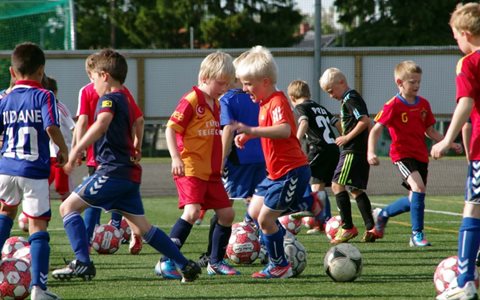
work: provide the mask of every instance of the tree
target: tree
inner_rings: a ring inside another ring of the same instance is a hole
[[[423,45],[449,45],[455,43],[448,24],[451,13],[459,1],[454,0],[335,0],[334,4],[339,14],[339,23],[343,25],[346,31],[346,46],[400,46]]]

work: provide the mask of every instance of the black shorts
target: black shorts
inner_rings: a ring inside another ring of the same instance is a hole
[[[368,162],[366,153],[346,152],[341,151],[339,161],[333,177],[332,181],[340,185],[347,186],[351,188],[363,190],[367,189],[369,174],[370,166]]]
[[[319,148],[313,145],[310,145],[308,151],[308,158],[312,175],[311,174],[310,184],[314,184],[325,183],[326,188],[327,187],[331,186],[331,182],[333,177],[334,172],[338,163],[340,153],[337,146],[329,147]]]
[[[402,177],[402,185],[409,190],[411,190],[411,188],[407,181],[408,178],[413,172],[418,171],[422,179],[425,186],[427,185],[428,169],[428,163],[418,161],[412,158],[405,158],[398,161],[394,162],[398,169]]]

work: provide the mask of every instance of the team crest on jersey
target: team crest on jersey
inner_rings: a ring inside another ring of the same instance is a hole
[[[112,107],[112,101],[110,100],[103,100],[102,103],[101,107],[103,108],[108,107]]]
[[[201,118],[202,117],[205,115],[205,107],[201,105],[197,105],[196,110],[197,116]]]

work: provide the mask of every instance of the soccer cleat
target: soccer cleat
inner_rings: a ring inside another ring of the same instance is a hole
[[[129,247],[129,253],[133,255],[135,255],[139,254],[142,249],[143,245],[143,242],[141,237],[132,233],[130,240]]]
[[[374,218],[375,224],[375,228],[374,232],[377,237],[377,239],[379,239],[383,238],[384,233],[386,225],[388,221],[388,217],[383,216],[383,210],[380,208],[375,208],[372,213]]]
[[[375,242],[375,241],[377,238],[375,231],[375,229],[370,229],[372,230],[365,231],[365,232],[361,240],[361,242],[370,243]]]
[[[199,265],[195,262],[191,260],[189,260],[186,266],[181,270],[182,276],[182,283],[192,282],[196,280],[201,273],[201,269]]]
[[[158,261],[155,267],[155,274],[164,278],[165,279],[173,279],[177,280],[182,279],[182,276],[175,266],[174,262],[169,259],[168,259],[164,261]]]
[[[425,238],[423,232],[419,231],[411,234],[410,241],[409,243],[410,247],[422,247],[431,246],[431,242],[430,244]]]
[[[224,260],[223,260],[219,262],[214,264],[208,263],[207,270],[208,275],[238,275],[241,273],[235,269],[235,268],[231,266]]]
[[[38,286],[33,286],[32,291],[31,289],[30,299],[33,300],[60,300],[61,298],[57,295],[47,290],[43,290]]]
[[[293,273],[292,268],[290,263],[289,262],[287,266],[275,266],[274,264],[270,263],[262,270],[258,272],[256,272],[252,274],[252,278],[261,278],[265,279],[280,278],[288,278],[293,276]]]
[[[352,239],[358,235],[358,231],[356,227],[355,226],[350,229],[345,229],[341,227],[340,227],[334,238],[329,242],[332,244],[338,244],[346,242]]]
[[[436,300],[477,300],[478,298],[477,290],[473,281],[471,281],[467,282],[463,288],[457,286],[456,281],[452,282],[451,286],[446,290],[442,293],[436,297]]]
[[[88,264],[77,260],[74,260],[68,263],[66,260],[67,266],[61,269],[57,269],[52,272],[53,279],[62,280],[68,280],[72,278],[77,277],[81,278],[84,280],[91,280],[95,277],[96,273],[96,269],[92,261]]]
[[[200,267],[205,268],[203,267],[207,267],[209,260],[209,256],[207,256],[207,253],[203,253],[199,258],[197,261],[197,263]]]

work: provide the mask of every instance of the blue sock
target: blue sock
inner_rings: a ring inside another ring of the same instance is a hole
[[[87,238],[86,228],[83,220],[80,215],[76,212],[72,212],[63,217],[63,221],[64,227],[72,248],[75,254],[76,258],[80,261],[84,263],[90,263],[89,250],[89,241]]]
[[[111,225],[118,229],[120,229],[122,217],[122,215],[116,212],[112,212],[111,215]]]
[[[462,223],[459,230],[458,245],[458,269],[460,273],[457,279],[458,285],[463,288],[467,282],[474,280],[474,274],[476,267],[475,263],[480,243],[480,219],[466,217],[462,219]]]
[[[411,216],[412,232],[414,232],[423,231],[424,227],[424,221],[425,199],[425,193],[412,192],[411,199]]]
[[[231,234],[231,227],[226,227],[221,225],[217,222],[213,232],[212,241],[212,248],[210,258],[210,262],[213,264],[217,263],[223,260],[228,242]]]
[[[406,196],[398,199],[394,202],[390,204],[386,207],[382,209],[383,216],[382,214],[382,216],[387,218],[396,216],[405,212],[406,212],[410,211],[411,207],[411,205],[408,197]]]
[[[324,200],[325,205],[321,213],[317,216],[314,218],[322,224],[326,223],[331,217],[332,216],[331,211],[331,206],[328,195],[324,190],[323,192],[325,202]]]
[[[278,230],[275,234],[263,234],[264,238],[267,249],[271,262],[277,266],[284,266],[289,265],[285,255],[283,243],[284,239],[284,235],[282,230]]]
[[[0,215],[0,247],[3,247],[4,244],[7,239],[9,238],[13,224],[13,220],[9,217],[5,215]]]
[[[180,251],[179,249],[164,232],[160,229],[154,226],[152,226],[150,230],[143,236],[143,239],[156,250],[175,262],[176,265],[182,270],[188,262],[188,261]]]
[[[182,247],[189,235],[193,226],[193,225],[184,220],[180,218],[179,218],[172,228],[170,232],[169,236],[173,243],[180,249]],[[166,259],[167,258],[163,257],[162,256],[161,261],[165,261]]]
[[[49,260],[50,252],[49,239],[50,241],[49,233],[44,231],[40,231],[33,234],[29,237],[30,248],[31,262],[31,283],[29,287],[38,286],[45,291],[47,287],[47,283],[49,268]]]
[[[97,225],[100,223],[101,209],[92,207],[89,207],[85,209],[84,215],[84,219],[87,235],[89,245],[91,243],[95,227]]]

